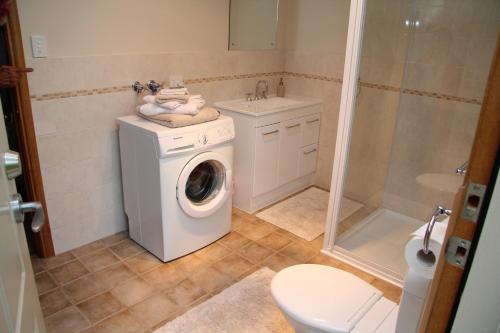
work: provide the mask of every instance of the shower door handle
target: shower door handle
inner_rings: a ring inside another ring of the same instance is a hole
[[[452,212],[451,210],[444,207],[440,205],[438,205],[432,216],[430,221],[427,225],[427,226],[424,237],[423,244],[423,250],[425,254],[429,254],[429,247],[430,239],[434,226],[437,221],[438,218],[442,216],[450,216]]]

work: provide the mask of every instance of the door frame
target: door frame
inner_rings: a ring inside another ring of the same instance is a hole
[[[25,178],[28,197],[23,199],[26,201],[39,201],[44,208],[45,216],[44,225],[39,233],[35,233],[36,252],[41,257],[48,257],[54,255],[54,250],[44,191],[37,146],[35,131],[31,105],[31,101],[26,73],[21,73],[19,84],[14,88],[15,92],[15,120],[16,131],[19,139],[20,153],[23,169],[23,174]],[[16,0],[10,2],[6,25],[7,41],[9,57],[12,66],[19,67],[26,67],[17,4]]]
[[[493,58],[473,144],[470,155],[468,171],[465,176],[463,184],[456,195],[452,209],[453,213],[449,221],[444,243],[447,244],[450,237],[455,236],[472,242],[472,247],[478,240],[478,224],[467,220],[460,216],[464,203],[468,186],[471,182],[486,186],[494,184],[489,184],[494,170],[495,161],[500,148],[500,36],[498,36],[495,54]],[[435,275],[428,292],[419,328],[419,333],[428,332],[436,333],[445,332],[451,327],[453,319],[467,274],[472,262],[471,258],[467,261],[464,269],[456,267],[448,263],[443,257],[447,247],[443,245],[438,261]],[[479,224],[486,214],[484,207],[479,207],[480,213]]]

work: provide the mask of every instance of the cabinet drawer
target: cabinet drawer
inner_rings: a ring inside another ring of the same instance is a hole
[[[321,121],[320,114],[314,114],[316,115],[309,116],[302,119],[302,136],[301,145],[302,147],[317,143],[319,141],[320,121]]]
[[[301,148],[299,159],[299,163],[300,167],[299,168],[300,176],[304,176],[311,173],[315,172],[317,163],[318,149],[318,144],[314,144]]]
[[[280,133],[280,124],[275,124],[262,127],[256,129],[255,160],[255,164],[253,182],[253,197],[267,192],[277,187],[278,183],[278,169],[279,155]]]

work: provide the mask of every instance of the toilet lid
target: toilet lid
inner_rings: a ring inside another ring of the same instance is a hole
[[[355,325],[382,296],[381,292],[366,282],[348,272],[328,266],[309,264],[288,267],[276,274],[271,283],[271,290],[273,297],[285,314],[300,322],[310,326],[322,329],[329,332],[350,332]]]

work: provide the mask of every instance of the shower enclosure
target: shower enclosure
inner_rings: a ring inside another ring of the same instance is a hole
[[[325,250],[397,283],[401,282],[407,269],[404,257],[404,248],[412,232],[427,222],[438,204],[451,208],[453,198],[463,179],[463,174],[470,151],[486,82],[500,26],[500,0],[459,0],[455,1],[435,0],[351,0],[351,7],[343,86],[325,242]],[[340,221],[339,214],[344,197],[363,206],[347,219]]]

